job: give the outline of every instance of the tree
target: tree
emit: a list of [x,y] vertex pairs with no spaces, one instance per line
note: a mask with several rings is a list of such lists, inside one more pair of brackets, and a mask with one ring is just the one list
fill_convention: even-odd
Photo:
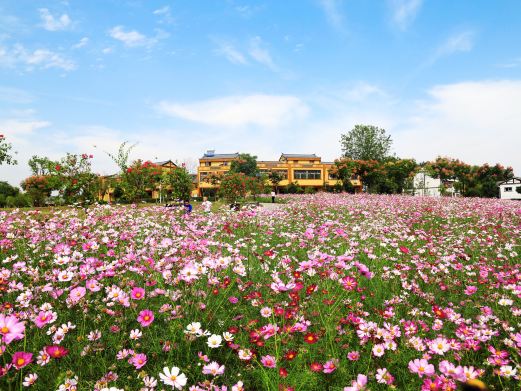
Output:
[[232,204],[236,203],[238,199],[245,197],[247,189],[246,184],[246,175],[242,173],[228,172],[222,178],[221,183],[220,181],[219,195],[223,197],[226,201]]
[[246,175],[251,177],[258,176],[259,172],[257,166],[257,157],[249,154],[239,154],[238,158],[232,161],[230,167],[230,172],[235,173],[242,173]]
[[343,190],[350,193],[354,193],[354,188],[351,182],[351,178],[358,173],[359,169],[359,164],[357,161],[349,159],[337,159],[334,166],[331,167],[330,171],[330,175],[340,181],[342,185]]
[[387,158],[384,164],[385,176],[386,181],[382,184],[386,187],[387,191],[380,190],[379,192],[394,194],[401,194],[405,188],[411,187],[412,181],[413,178],[418,166],[414,159],[409,159]]
[[66,157],[62,158],[59,164],[55,165],[51,171],[51,175],[56,176],[61,184],[60,191],[66,204],[78,203],[82,205],[87,205],[96,201],[98,195],[99,185],[99,180],[98,176],[92,172],[91,163],[92,155],[84,154],[79,155],[67,153]]
[[31,169],[32,175],[41,176],[50,175],[54,168],[59,164],[58,161],[54,161],[46,157],[40,157],[34,154],[28,161],[29,168]]
[[13,158],[10,153],[12,147],[11,143],[8,143],[5,138],[3,134],[0,134],[0,165],[4,164],[4,163],[8,165],[16,165],[17,163],[16,159]]
[[161,178],[162,187],[163,186],[170,190],[174,199],[189,200],[193,186],[192,178],[187,169],[182,167],[172,170],[166,171],[162,173]]
[[60,185],[57,180],[56,176],[49,175],[43,176],[37,176],[33,175],[25,179],[21,184],[22,189],[29,195],[32,200],[34,206],[44,206],[47,200],[50,196],[52,191],[57,189]]
[[139,159],[135,161],[126,169],[125,174],[121,179],[120,184],[124,192],[123,198],[129,202],[138,202],[148,197],[148,192],[154,190],[161,177],[162,171],[160,167],[149,161],[144,162]]
[[388,157],[392,143],[391,137],[387,135],[384,129],[369,125],[356,125],[349,133],[341,135],[341,141],[343,157],[355,160],[372,160],[381,161]]
[[272,184],[275,189],[275,190],[278,194],[278,186],[283,179],[284,179],[282,174],[278,171],[274,170],[270,170],[267,175],[267,177],[268,181]]
[[255,200],[257,195],[262,193],[265,189],[264,180],[262,177],[246,177],[246,188],[247,190],[253,197]]
[[8,197],[16,197],[19,193],[19,188],[11,186],[8,182],[2,181],[0,183],[0,207],[5,207],[6,205],[6,201]]

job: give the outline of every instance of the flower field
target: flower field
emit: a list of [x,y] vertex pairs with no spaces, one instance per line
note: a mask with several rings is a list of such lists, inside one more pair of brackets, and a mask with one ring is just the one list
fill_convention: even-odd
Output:
[[164,390],[179,389],[202,390],[455,390],[466,381],[479,378],[493,390],[519,390],[521,375],[521,204],[496,200],[317,194],[292,198],[282,209],[208,213],[196,209],[190,216],[174,209],[99,206],[88,210],[62,209],[47,214],[36,211],[0,211],[0,390]]

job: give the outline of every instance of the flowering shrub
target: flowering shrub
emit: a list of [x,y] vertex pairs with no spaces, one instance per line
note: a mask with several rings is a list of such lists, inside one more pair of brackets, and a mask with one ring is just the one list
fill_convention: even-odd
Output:
[[196,209],[190,216],[175,209],[101,206],[85,210],[63,209],[46,214],[35,211],[0,212],[0,389],[69,390],[279,390],[389,390],[452,390],[468,380],[481,381],[498,390],[514,390],[520,382],[521,209],[518,203],[497,200],[322,194],[286,198],[290,201],[281,209],[206,214]]

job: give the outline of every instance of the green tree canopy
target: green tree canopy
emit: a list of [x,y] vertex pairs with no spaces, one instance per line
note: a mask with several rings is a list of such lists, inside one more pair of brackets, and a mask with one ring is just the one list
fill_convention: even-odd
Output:
[[3,134],[0,134],[0,165],[5,164],[3,163],[10,165],[16,165],[17,163],[16,159],[14,159],[10,152],[12,150],[12,146],[11,143],[8,143],[5,138]]
[[341,135],[341,144],[343,157],[355,160],[372,160],[381,161],[388,157],[389,155],[392,142],[390,135],[387,135],[384,129],[371,125],[356,125],[353,129],[346,134]]
[[257,176],[259,172],[257,166],[257,157],[249,154],[239,154],[238,158],[231,162],[230,171],[234,173],[242,173],[248,176]]
[[175,199],[189,200],[193,186],[192,178],[186,168],[182,167],[172,170],[166,171],[162,173],[161,180],[162,185],[171,190],[172,196]]

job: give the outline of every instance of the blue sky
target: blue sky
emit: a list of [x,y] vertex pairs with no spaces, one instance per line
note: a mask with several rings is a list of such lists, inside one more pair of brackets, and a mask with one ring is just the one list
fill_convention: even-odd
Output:
[[18,150],[18,167],[0,167],[0,175],[15,185],[28,174],[27,159],[34,154],[58,158],[69,152],[95,154],[94,169],[101,173],[112,173],[117,169],[104,152],[114,152],[122,141],[138,142],[133,158],[186,161],[192,166],[207,148],[223,152],[247,151],[263,159],[277,159],[280,153],[315,153],[330,161],[340,155],[339,135],[361,122],[384,127],[393,137],[395,154],[424,161],[440,155],[456,157],[472,163],[495,162],[513,166],[519,176],[521,171],[521,2],[474,0],[462,1],[406,0],[361,1],[349,0],[182,1],[108,0],[74,1],[0,0],[0,129]]

